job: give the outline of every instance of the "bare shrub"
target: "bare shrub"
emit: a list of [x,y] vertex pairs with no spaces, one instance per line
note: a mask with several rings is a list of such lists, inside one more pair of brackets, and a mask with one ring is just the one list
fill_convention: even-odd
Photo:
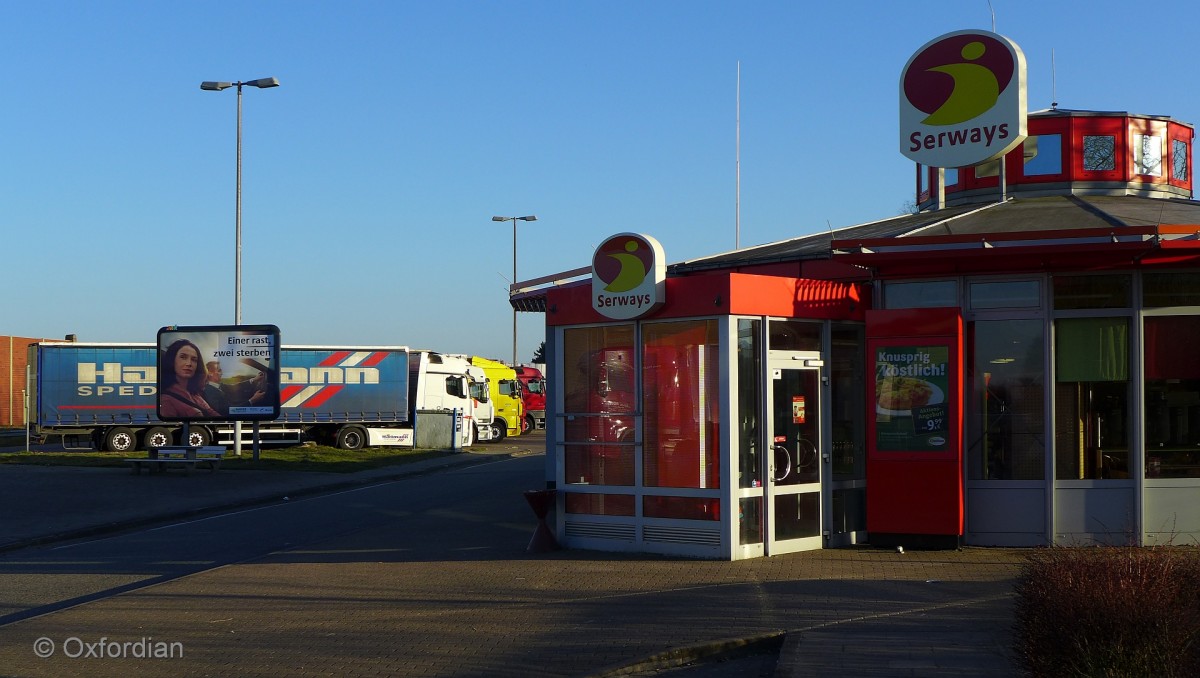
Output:
[[1014,634],[1018,659],[1030,676],[1179,677],[1200,675],[1200,553],[1193,547],[1154,547],[1043,548],[1030,554],[1018,578]]

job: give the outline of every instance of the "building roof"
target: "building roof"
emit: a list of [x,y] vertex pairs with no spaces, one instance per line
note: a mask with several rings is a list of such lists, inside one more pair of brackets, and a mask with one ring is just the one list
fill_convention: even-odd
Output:
[[1134,196],[1063,195],[1028,198],[1015,198],[1002,202],[958,206],[906,215],[855,226],[676,263],[668,267],[669,274],[683,274],[717,269],[736,268],[791,261],[830,258],[835,242],[923,236],[948,236],[1025,233],[1081,229],[1118,229],[1129,227],[1200,224],[1200,202],[1192,200],[1149,198]]

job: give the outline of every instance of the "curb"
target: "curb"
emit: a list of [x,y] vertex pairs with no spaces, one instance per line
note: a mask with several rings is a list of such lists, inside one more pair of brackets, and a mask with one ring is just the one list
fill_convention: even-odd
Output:
[[732,659],[759,653],[777,653],[783,646],[787,633],[781,630],[765,634],[741,638],[729,638],[701,644],[672,649],[665,652],[657,653],[631,663],[603,668],[596,672],[587,674],[586,678],[612,678],[681,667],[693,663]]

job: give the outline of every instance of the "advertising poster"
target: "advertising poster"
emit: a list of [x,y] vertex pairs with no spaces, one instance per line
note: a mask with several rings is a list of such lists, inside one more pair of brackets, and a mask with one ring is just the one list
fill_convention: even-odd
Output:
[[877,346],[874,353],[875,393],[876,451],[945,452],[952,450],[949,438],[950,415],[947,394],[951,392],[950,383],[949,347],[945,345],[926,345],[922,346]]
[[280,330],[274,325],[241,326],[165,327],[158,331],[158,381],[157,404],[158,418],[164,421],[264,421],[278,419],[280,411]]

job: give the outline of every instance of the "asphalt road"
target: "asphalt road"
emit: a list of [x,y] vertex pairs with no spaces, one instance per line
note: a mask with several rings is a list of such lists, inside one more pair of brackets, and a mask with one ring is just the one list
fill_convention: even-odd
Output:
[[0,628],[12,622],[230,564],[250,561],[274,553],[288,552],[287,559],[306,558],[305,546],[332,539],[366,535],[405,520],[404,539],[387,550],[408,560],[452,556],[457,560],[495,556],[485,544],[495,543],[480,530],[505,530],[514,532],[514,544],[524,546],[521,538],[530,533],[531,515],[520,491],[538,486],[542,471],[543,458],[534,456],[501,461],[323,495],[284,501],[265,506],[156,526],[103,538],[15,551],[0,557],[0,575],[6,584],[0,591]]

